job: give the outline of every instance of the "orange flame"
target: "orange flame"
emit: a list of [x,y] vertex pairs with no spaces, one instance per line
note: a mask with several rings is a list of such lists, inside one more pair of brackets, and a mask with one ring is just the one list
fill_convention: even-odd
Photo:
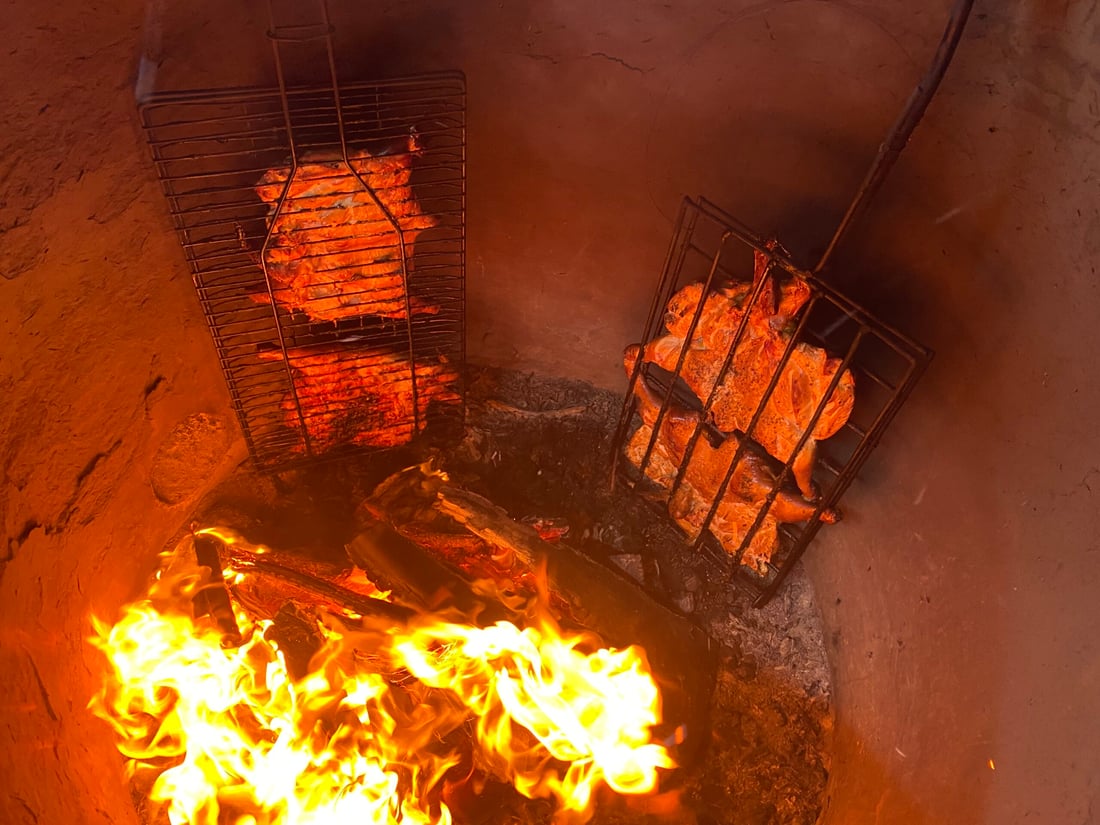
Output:
[[[640,648],[598,649],[586,654],[580,648],[587,640],[580,636],[563,637],[551,623],[544,621],[541,626],[521,629],[505,621],[484,629],[438,622],[395,638],[394,649],[404,666],[425,684],[452,691],[476,715],[478,740],[520,792],[529,797],[554,796],[564,811],[583,813],[590,808],[593,789],[601,781],[620,794],[640,794],[656,789],[658,768],[673,767],[665,747],[651,742],[650,729],[660,722],[660,698]],[[518,726],[537,741],[526,742],[515,734]],[[554,760],[567,766],[563,775],[551,765]]]
[[113,627],[94,618],[92,643],[106,654],[112,668],[90,707],[113,727],[132,774],[153,779],[149,799],[165,805],[172,825],[311,825],[323,823],[451,825],[451,813],[441,797],[443,775],[463,762],[464,754],[450,734],[474,718],[479,761],[527,797],[555,799],[560,817],[583,821],[593,813],[593,791],[602,784],[623,795],[655,791],[659,769],[673,767],[667,749],[652,741],[651,729],[660,722],[660,698],[641,648],[602,649],[591,636],[565,636],[547,616],[522,629],[504,621],[485,629],[425,616],[412,627],[345,629],[330,617],[317,624],[326,641],[305,678],[292,680],[277,644],[266,636],[271,622],[256,621],[236,606],[243,643],[224,647],[220,631],[191,618],[191,599],[204,577],[193,567],[157,577],[145,598],[127,606]]

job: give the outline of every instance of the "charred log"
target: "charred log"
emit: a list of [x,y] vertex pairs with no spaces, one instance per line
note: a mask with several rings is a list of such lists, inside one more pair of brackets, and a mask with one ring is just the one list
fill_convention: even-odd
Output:
[[312,658],[321,648],[323,640],[317,628],[317,623],[292,603],[288,603],[275,615],[271,629],[265,634],[278,644],[285,658],[287,669],[293,679],[300,680],[309,674]]
[[[301,600],[320,606],[332,606],[360,616],[382,619],[398,624],[405,624],[414,614],[414,610],[369,596],[303,571],[280,561],[273,561],[260,554],[235,546],[222,545],[221,555],[227,567],[244,574],[246,583],[250,576],[259,577],[279,585],[303,591],[307,597]],[[251,600],[238,585],[233,591],[247,603]],[[265,611],[270,615],[277,613],[281,606],[273,611],[269,608]]]
[[381,587],[392,591],[399,601],[433,612],[453,608],[467,618],[485,624],[516,617],[502,604],[478,595],[467,581],[441,562],[418,543],[407,538],[385,523],[378,522],[359,534],[347,547],[350,558],[369,573],[372,580]]
[[222,573],[222,565],[218,552],[219,542],[209,535],[193,535],[193,546],[198,565],[208,568],[210,572],[208,582],[197,591],[193,599],[193,606],[196,619],[207,617],[215,623],[223,634],[223,644],[231,646],[240,645],[241,638],[228,591]]

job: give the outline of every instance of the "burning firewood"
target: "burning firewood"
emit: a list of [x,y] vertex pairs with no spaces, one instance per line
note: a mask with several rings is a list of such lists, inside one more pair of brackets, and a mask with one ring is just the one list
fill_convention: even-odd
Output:
[[224,568],[232,574],[228,582],[229,590],[237,603],[247,607],[253,616],[271,619],[288,603],[306,605],[312,610],[321,609],[347,616],[367,616],[397,623],[407,622],[413,611],[386,600],[386,594],[355,569],[341,568],[304,558],[300,555],[253,547],[231,532],[224,529],[208,529],[197,538],[208,541],[215,540],[216,552]]
[[193,598],[193,602],[196,618],[207,617],[215,622],[223,635],[224,644],[239,645],[241,640],[239,628],[237,624],[230,599],[230,595],[223,577],[223,564],[219,556],[217,540],[207,535],[193,535],[192,540],[196,561],[200,567],[206,567],[209,571],[209,577],[205,585],[198,590]]
[[[485,627],[428,612],[364,615],[358,629],[331,618],[312,629],[302,613],[285,629],[309,650],[319,640],[322,647],[312,656],[295,656],[304,673],[293,673],[271,626],[238,603],[239,644],[226,645],[219,629],[194,622],[190,607],[201,580],[193,553],[182,553],[167,561],[142,598],[126,606],[114,625],[95,620],[92,642],[109,660],[103,688],[91,701],[92,710],[111,725],[136,784],[178,824],[260,821],[274,825],[308,821],[350,821],[380,823],[451,823],[473,806],[488,774],[509,785],[514,798],[548,799],[563,821],[582,823],[592,816],[597,792],[604,786],[619,794],[652,794],[661,772],[674,767],[667,745],[658,740],[662,697],[638,647],[607,648],[592,634],[564,632],[548,613],[532,613],[523,627],[503,620]],[[264,548],[250,546],[217,529],[198,532],[225,540],[223,551],[245,577],[270,571],[327,599],[334,595],[327,583]]]
[[[415,362],[416,399],[413,392],[413,365],[406,357],[384,349],[348,349],[332,347],[291,349],[287,354],[294,375],[297,400],[288,391],[281,405],[288,427],[299,432],[303,419],[313,448],[318,453],[343,444],[377,447],[394,447],[408,442],[414,437],[414,422],[418,417],[420,430],[426,428],[428,409],[452,407],[461,403],[461,396],[454,390],[460,375],[446,361],[423,358]],[[280,353],[266,353],[263,358],[281,358]]]
[[[489,596],[483,586],[478,593],[471,584],[437,559],[434,553],[425,550],[419,542],[411,540],[383,522],[378,522],[361,531],[346,547],[349,556],[359,565],[370,570],[372,579],[423,611],[455,610],[481,626],[505,619],[516,620],[517,611],[510,610],[505,600]],[[463,551],[465,534],[434,534],[438,548],[450,539]],[[429,535],[425,532],[420,534],[422,540]]]
[[[516,548],[504,540],[492,540],[441,506],[441,494],[446,476],[430,461],[395,473],[380,483],[360,507],[359,520],[364,526],[362,533],[347,548],[352,559],[374,571],[380,570],[381,582],[398,581],[408,588],[413,581],[422,603],[429,604],[439,591],[454,587],[444,579],[441,587],[439,566],[454,571],[466,582],[476,583],[480,598],[499,603],[512,612],[522,613],[526,605],[540,597],[539,564],[533,559],[520,556],[517,565]],[[551,592],[551,605],[559,617],[573,618],[566,601]],[[505,517],[500,529],[507,529],[512,522]],[[386,529],[397,536],[385,537]],[[407,549],[399,551],[399,541]],[[460,595],[459,601],[471,599]]]
[[[364,315],[407,318],[406,299],[413,314],[435,314],[439,308],[417,296],[409,296],[401,264],[401,238],[409,257],[417,234],[437,224],[436,219],[422,212],[410,185],[411,161],[418,148],[411,136],[401,151],[377,156],[362,152],[349,158],[350,166],[342,161],[309,160],[297,166],[287,187],[290,168],[270,169],[256,186],[256,193],[275,210],[283,197],[264,259],[275,301],[289,310],[299,310],[315,320],[332,321]],[[271,297],[260,293],[254,299],[267,304]]]
[[[654,670],[665,686],[666,732],[688,731],[677,753],[681,765],[698,757],[705,745],[705,719],[716,666],[714,653],[706,636],[688,621],[647,597],[632,581],[593,560],[562,541],[545,542],[533,526],[516,521],[490,501],[454,483],[426,464],[397,473],[379,485],[376,497],[441,533],[444,527],[433,521],[432,511],[450,524],[458,523],[495,551],[480,558],[476,570],[502,570],[508,581],[548,588],[549,599],[570,622],[595,630],[615,645],[643,645]],[[424,502],[432,502],[431,511],[425,513]],[[396,526],[403,533],[412,525]]]

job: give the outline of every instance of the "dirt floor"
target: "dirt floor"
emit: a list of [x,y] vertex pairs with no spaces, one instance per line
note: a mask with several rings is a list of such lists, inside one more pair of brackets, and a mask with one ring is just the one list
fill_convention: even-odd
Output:
[[[492,500],[515,519],[565,534],[561,540],[638,582],[650,598],[686,616],[706,630],[718,648],[718,664],[703,755],[662,786],[682,790],[684,805],[673,814],[675,822],[811,825],[819,819],[829,767],[833,720],[829,669],[814,591],[799,567],[764,609],[752,608],[753,594],[724,582],[702,558],[693,558],[681,535],[659,512],[621,484],[613,492],[608,482],[611,439],[622,398],[585,384],[496,369],[473,369],[468,387],[468,426],[462,443],[434,450],[453,481]],[[375,485],[391,473],[424,457],[420,450],[403,450],[362,461],[333,463],[272,476],[257,476],[244,466],[199,507],[198,522],[233,527],[253,541],[343,566],[349,563],[343,549],[357,531],[356,510]],[[659,819],[659,814],[607,804],[597,813],[597,823]],[[538,820],[546,811],[528,806],[523,817]]]

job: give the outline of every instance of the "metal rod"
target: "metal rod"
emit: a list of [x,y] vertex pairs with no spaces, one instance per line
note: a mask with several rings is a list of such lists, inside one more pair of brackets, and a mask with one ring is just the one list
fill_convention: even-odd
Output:
[[[713,284],[725,245],[731,236],[731,232],[726,232],[720,239],[700,294],[700,299],[686,333],[675,367],[672,371],[674,376],[680,376],[705,307],[705,300]],[[639,464],[639,469],[644,474],[660,435],[662,425],[669,412],[676,385],[674,379],[669,384],[654,422],[647,447]],[[689,452],[683,463],[669,494],[669,501],[678,489],[686,470]],[[703,426],[701,420],[693,434],[692,447]],[[645,360],[644,347],[638,358],[639,363]]]
[[269,0],[268,5],[271,28],[268,33],[272,47],[281,104],[291,161],[286,180],[273,212],[269,217],[266,231],[260,252],[260,263],[269,298],[279,346],[288,380],[290,395],[301,430],[306,454],[313,454],[310,432],[304,416],[293,369],[291,363],[267,261],[269,248],[280,216],[283,210],[298,168],[298,151],[294,133],[280,44],[283,40],[279,34],[273,0]]
[[[770,258],[760,278],[754,282],[751,293],[744,301],[744,309],[732,342],[705,401],[700,421],[688,441],[680,468],[670,488],[668,499],[671,502],[685,479],[696,445],[715,402],[748,330],[751,312],[758,302],[768,278],[771,262]],[[713,505],[695,537],[696,547],[710,525],[718,504],[724,496],[736,468],[744,455],[751,432],[746,432],[746,438],[738,447],[725,476],[715,495]],[[750,427],[754,424],[761,413],[774,383],[778,381],[778,371],[764,396]],[[699,314],[708,296],[709,283],[700,298]],[[688,347],[686,343],[675,373],[679,374]],[[731,233],[727,231],[719,248],[719,255]],[[719,263],[716,257],[715,266]]]
[[[739,562],[779,494],[782,486],[786,481],[796,460],[808,441],[813,437],[814,428],[847,369],[861,342],[865,332],[861,329],[854,338],[815,410],[779,474],[776,478],[772,488],[737,550],[736,557]],[[819,497],[816,508],[810,520],[819,523],[821,515],[829,504],[825,497]],[[789,350],[784,356],[791,355]]]
[[322,41],[326,54],[332,98],[342,161],[350,174],[357,180],[396,234],[400,259],[409,361],[414,434],[420,432],[420,408],[414,343],[411,324],[412,310],[409,297],[407,252],[403,231],[397,220],[362,175],[353,165],[349,156],[333,43],[333,30],[326,0],[318,0],[320,22],[279,26],[273,0],[269,0],[268,4],[271,27],[268,33],[272,45],[280,97],[291,156],[291,164],[287,179],[274,210],[269,219],[267,230],[261,250],[261,262],[276,324],[280,349],[287,366],[292,401],[300,424],[307,453],[312,453],[311,436],[303,412],[291,365],[267,263],[267,254],[279,217],[282,212],[299,165],[299,149],[294,130],[281,51],[282,44]]
[[342,158],[347,169],[360,183],[377,208],[381,211],[396,234],[399,251],[404,298],[407,343],[409,356],[409,368],[412,381],[411,390],[414,434],[420,434],[420,409],[418,383],[416,379],[416,363],[412,323],[413,312],[409,292],[407,250],[402,227],[372,187],[352,164],[349,156],[333,44],[326,0],[319,0],[324,25],[329,33],[325,38],[325,42]]
[[[679,271],[686,253],[688,240],[693,232],[698,211],[687,212],[692,201],[685,197],[681,202],[675,225],[673,240],[668,249],[641,339],[643,346],[655,335],[660,323],[660,319],[675,281],[674,273]],[[635,408],[634,389],[638,380],[642,380],[643,358],[639,357],[629,375],[626,397],[613,440],[612,456],[620,456]],[[618,459],[614,457],[611,463],[610,489],[614,490],[617,478]],[[640,469],[644,478],[645,464],[644,460]],[[648,460],[651,444],[644,458]],[[686,229],[684,223],[686,218],[689,222]],[[677,243],[682,236],[683,242]]]
[[[787,341],[783,352],[744,432],[744,436],[738,446],[708,511],[694,539],[693,548],[698,549],[702,543],[740,462],[744,456],[750,443],[755,437],[755,430],[767,407],[793,353],[807,321],[818,298],[813,295],[803,311],[797,327]],[[805,430],[794,453],[787,459],[782,473],[775,482],[771,495],[759,512],[753,524],[744,537],[736,552],[736,560],[739,564],[744,551],[748,546],[785,479],[788,471],[810,430]],[[759,287],[748,305],[741,323],[745,324],[759,296]],[[833,384],[820,403],[818,412],[824,407],[838,378],[834,378]],[[720,387],[716,384],[707,403],[712,403]],[[732,348],[726,366],[732,360],[734,348]]]
[[847,211],[813,272],[818,275],[825,269],[841,241],[881,187],[921,119],[944,77],[961,37],[973,4],[973,0],[956,0],[933,62],[909,98],[902,113],[881,145],[875,159]]

